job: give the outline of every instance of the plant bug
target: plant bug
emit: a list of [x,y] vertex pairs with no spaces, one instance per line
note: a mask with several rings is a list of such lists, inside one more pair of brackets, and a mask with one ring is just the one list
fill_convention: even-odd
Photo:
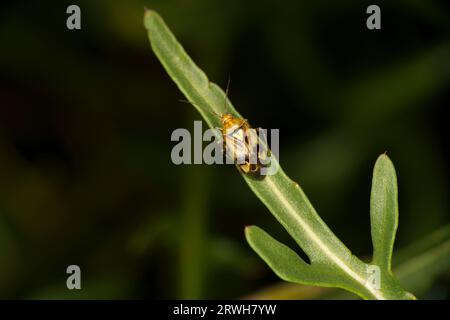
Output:
[[229,156],[243,173],[248,174],[259,174],[261,167],[261,160],[266,154],[260,150],[262,147],[259,140],[258,130],[251,128],[246,119],[237,118],[227,113],[221,116],[223,144],[225,155]]
[[[267,155],[266,151],[259,142],[259,129],[252,129],[246,118],[244,119],[235,117],[229,113],[226,113],[219,116],[222,124],[222,132],[224,151],[228,157],[231,152],[231,158],[241,171],[246,174],[259,174],[262,165],[261,160],[265,159]],[[228,108],[227,102],[230,80],[229,78],[228,81],[225,93],[225,109]]]
[[[251,127],[246,119],[236,117],[229,113],[225,113],[220,115],[212,111],[208,111],[219,117],[222,125],[220,129],[222,134],[223,152],[225,156],[232,160],[239,169],[245,174],[259,175],[260,170],[263,165],[261,161],[266,159],[268,153],[266,147],[260,144],[259,135],[259,129],[255,129]],[[230,80],[228,80],[225,96],[225,109],[228,109],[227,100]],[[181,100],[183,102],[187,102],[194,105],[193,102]]]

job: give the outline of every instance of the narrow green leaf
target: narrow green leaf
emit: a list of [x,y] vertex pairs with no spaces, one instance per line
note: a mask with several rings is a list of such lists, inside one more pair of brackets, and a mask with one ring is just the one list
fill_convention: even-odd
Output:
[[147,10],[144,19],[144,24],[147,30],[152,49],[172,79],[181,91],[200,113],[206,121],[210,127],[220,126],[220,115],[226,112],[233,114],[235,116],[240,117],[239,113],[235,110],[230,101],[226,98],[225,94],[216,84],[212,83],[201,69],[193,62],[184,49],[178,42],[161,17],[155,11]]
[[345,273],[326,263],[316,262],[312,264],[308,264],[302,259],[290,248],[276,240],[263,230],[256,226],[250,226],[245,229],[246,238],[252,248],[267,264],[273,271],[277,275],[284,280],[290,282],[307,285],[316,285],[327,287],[340,287],[353,292],[357,291],[358,287],[348,282]]
[[[298,184],[293,181],[284,173],[276,159],[271,158],[271,167],[275,169],[276,174],[267,176],[262,179],[256,179],[249,175],[241,174],[251,189],[289,233],[308,256],[311,262],[316,277],[316,284],[341,287],[356,293],[367,299],[377,299],[404,298],[404,293],[398,288],[388,288],[394,282],[386,282],[386,286],[382,290],[372,287],[368,282],[369,277],[367,265],[353,255],[332,232],[319,216]],[[153,50],[170,76],[184,94],[194,105],[204,118],[210,127],[220,126],[220,116],[224,113],[230,113],[239,118],[239,113],[235,110],[223,91],[216,85],[210,82],[202,70],[195,65],[158,14],[148,9],[145,14],[144,21]]]
[[[418,240],[397,252],[393,261],[393,272],[398,278],[400,282],[407,290],[418,294],[425,293],[436,278],[445,273],[450,271],[450,225],[447,225]],[[350,299],[355,297],[349,293],[337,289],[317,290],[309,286],[278,283],[251,294],[243,298],[260,300],[275,299]]]
[[388,272],[391,270],[391,260],[393,248],[398,222],[397,184],[397,180],[394,166],[390,160],[386,155],[381,155],[376,162],[373,172],[372,189],[371,194],[370,207],[371,227],[372,241],[374,250],[373,257],[373,264],[377,265],[382,269]]
[[310,270],[310,266],[304,261],[291,249],[273,238],[263,230],[256,226],[251,226],[245,228],[245,233],[247,240],[250,245],[261,257],[281,279],[289,282],[300,283],[307,283],[314,282],[309,278]]
[[[273,165],[278,169],[276,174],[259,180],[243,174],[244,178],[254,192],[263,202],[299,244],[312,261],[326,261],[331,257],[339,264],[346,263],[335,255],[331,255],[332,251],[342,256],[347,260],[351,260],[351,253],[333,234],[317,214],[299,185],[287,177],[277,162],[273,161]],[[220,126],[219,115],[228,112],[240,117],[239,113],[235,110],[223,91],[215,84],[210,82],[202,70],[198,68],[175,38],[159,15],[152,10],[148,10],[145,15],[144,21],[147,29],[151,45],[153,50],[173,80],[188,99],[193,102],[196,107],[210,126]],[[320,234],[315,234],[314,230]]]

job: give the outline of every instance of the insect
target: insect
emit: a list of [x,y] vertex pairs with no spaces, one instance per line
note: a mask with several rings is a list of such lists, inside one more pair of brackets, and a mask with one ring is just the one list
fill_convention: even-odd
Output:
[[241,118],[237,118],[227,112],[221,116],[223,144],[224,151],[235,163],[242,172],[246,174],[259,174],[262,165],[261,161],[266,155],[259,143],[258,129],[252,129],[247,120]]
[[[222,125],[221,129],[223,144],[223,151],[226,157],[229,157],[244,174],[253,174],[258,175],[263,164],[262,161],[266,159],[268,153],[266,148],[259,143],[259,129],[253,129],[251,127],[246,119],[236,117],[229,113],[225,113],[221,115],[213,112],[216,116],[220,117],[220,121]],[[229,83],[229,79],[228,82],[225,94],[225,109],[228,108],[227,102]],[[193,102],[182,100],[179,101],[186,102],[195,105]]]

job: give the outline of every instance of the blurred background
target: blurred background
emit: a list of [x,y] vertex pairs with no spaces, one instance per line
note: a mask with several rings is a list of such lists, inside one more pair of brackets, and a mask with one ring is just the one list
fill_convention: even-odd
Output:
[[[400,220],[395,250],[401,250],[450,223],[448,112],[450,97],[450,3],[444,0],[344,1],[132,0],[80,1],[11,1],[0,4],[0,298],[83,298],[87,299],[236,298],[252,296],[275,289],[281,298],[324,298],[340,291],[284,285],[247,245],[243,231],[246,225],[257,224],[294,249],[295,244],[243,181],[233,166],[174,166],[170,159],[172,130],[183,127],[193,130],[193,121],[202,119],[190,105],[178,102],[183,98],[150,49],[143,22],[144,5],[159,12],[187,51],[212,80],[224,88],[230,75],[230,100],[254,126],[280,129],[280,162],[289,177],[298,181],[325,222],[356,255],[369,260],[372,250],[369,219],[369,201],[372,169],[378,155],[386,151],[396,166],[399,183]],[[442,268],[413,289],[419,298],[450,299],[450,268]],[[381,7],[382,30],[371,31],[366,28],[366,7],[374,3]],[[82,269],[82,290],[66,290],[66,268],[74,263]],[[66,8],[72,4],[80,5],[82,30],[66,29]]]

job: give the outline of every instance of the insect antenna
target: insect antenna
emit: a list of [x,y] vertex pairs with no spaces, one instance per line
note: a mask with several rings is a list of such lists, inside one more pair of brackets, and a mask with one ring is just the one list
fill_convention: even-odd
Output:
[[[183,99],[179,99],[178,101],[184,103],[190,104],[194,106],[194,107],[198,107],[197,106],[194,102],[187,100]],[[208,109],[204,109],[204,110],[212,115],[217,116],[219,119],[221,116],[221,115],[214,111],[212,111]]]
[[[226,88],[225,92],[224,101],[224,107],[227,113],[232,113],[228,105],[228,95],[230,83],[230,75],[228,75],[228,79]],[[178,101],[183,103],[187,103],[192,105],[197,108],[197,104],[191,101],[183,99],[179,99]],[[207,109],[203,109],[206,111],[211,114],[216,116],[221,119],[222,115],[214,111]]]
[[228,95],[230,83],[231,78],[229,73],[228,77],[225,93],[224,103],[225,109],[228,113],[229,111],[229,107],[227,103],[228,99]]

